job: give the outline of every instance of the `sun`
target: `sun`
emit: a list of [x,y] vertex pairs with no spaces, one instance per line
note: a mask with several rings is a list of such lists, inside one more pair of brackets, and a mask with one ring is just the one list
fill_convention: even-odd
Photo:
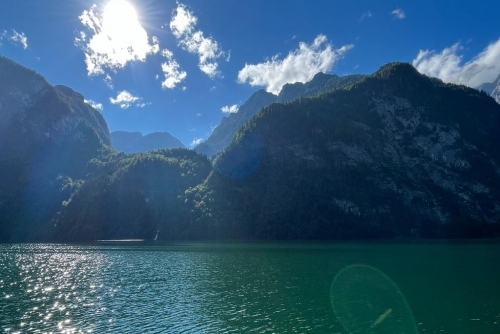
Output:
[[139,23],[136,10],[127,0],[110,0],[105,7],[103,13],[103,28],[110,36],[121,36],[123,37],[130,36],[130,32],[137,27]]
[[114,69],[122,68],[128,63],[132,61],[144,61],[148,55],[158,53],[160,49],[157,37],[151,36],[151,43],[147,32],[141,24],[140,19],[133,5],[134,2],[125,0],[108,0],[104,7],[98,7],[94,4],[89,11],[84,11],[80,19],[90,32],[89,38],[82,31],[82,40],[85,48],[87,68],[90,73],[97,74],[101,74],[105,73],[105,68]]

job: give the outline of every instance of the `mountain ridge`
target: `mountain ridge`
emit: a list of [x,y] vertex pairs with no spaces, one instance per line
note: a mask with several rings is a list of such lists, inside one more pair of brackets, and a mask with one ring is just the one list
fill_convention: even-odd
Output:
[[290,85],[285,88],[286,96],[292,91],[306,93],[282,104],[273,102],[257,109],[267,99],[275,101],[277,96],[261,91],[248,103],[250,118],[239,127],[228,146],[211,161],[207,156],[185,148],[165,149],[126,154],[108,146],[109,130],[100,123],[102,115],[85,103],[82,95],[65,86],[51,86],[34,71],[15,66],[0,59],[0,74],[11,79],[13,84],[0,84],[0,152],[0,241],[90,241],[98,239],[151,238],[159,231],[159,240],[240,239],[358,239],[474,238],[500,237],[500,132],[500,105],[487,93],[464,86],[449,84],[421,74],[410,64],[397,62],[383,65],[373,74],[352,79],[349,83],[329,89],[340,77],[318,74],[312,83]]
[[198,196],[204,202],[215,203],[198,213],[212,224],[237,220],[237,226],[221,228],[218,233],[233,236],[250,235],[256,238],[393,238],[478,237],[500,235],[500,153],[495,143],[500,141],[500,106],[488,95],[471,88],[443,83],[439,80],[422,75],[408,63],[390,63],[346,89],[336,90],[316,98],[300,99],[286,105],[274,104],[266,107],[237,133],[233,142],[215,162],[214,170]]
[[167,132],[155,132],[144,135],[140,132],[115,131],[110,133],[112,145],[117,151],[128,153],[132,153],[143,152],[152,150],[172,148],[185,147],[180,140],[176,138]]
[[273,103],[286,103],[300,97],[310,97],[351,84],[364,77],[363,75],[353,75],[339,76],[320,72],[315,75],[311,81],[304,83],[285,84],[277,96],[262,89],[251,95],[249,99],[240,107],[238,112],[223,118],[220,124],[214,130],[208,139],[194,148],[197,152],[205,154],[210,157],[225,149],[231,142],[238,129],[248,121],[264,107]]
[[108,126],[103,116],[89,105],[85,103],[82,95],[65,86],[52,86],[39,73],[18,64],[7,58],[0,56],[0,133],[0,240],[30,240],[38,238],[45,228],[46,224],[68,194],[70,187],[61,190],[74,180],[84,178],[87,172],[87,163],[110,145],[110,140]]

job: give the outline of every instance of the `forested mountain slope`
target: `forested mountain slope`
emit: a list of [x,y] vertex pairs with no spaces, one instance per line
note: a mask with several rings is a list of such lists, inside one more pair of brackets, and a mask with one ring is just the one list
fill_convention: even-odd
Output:
[[412,237],[478,237],[498,235],[500,219],[500,106],[487,94],[462,86],[447,84],[420,74],[408,63],[391,63],[346,89],[336,90],[316,98],[303,98],[287,104],[274,104],[265,108],[238,132],[233,142],[215,163],[214,171],[192,199],[198,209],[201,220],[213,227],[214,237],[291,238],[383,238]]
[[231,142],[238,129],[248,121],[264,107],[275,102],[289,102],[300,97],[311,97],[326,92],[343,87],[359,80],[365,76],[361,75],[353,75],[339,76],[332,74],[317,73],[310,82],[304,83],[299,82],[291,84],[284,85],[278,96],[264,90],[260,90],[253,94],[239,109],[237,113],[234,113],[222,119],[221,123],[216,127],[208,139],[204,142],[195,147],[196,151],[211,157],[226,148]]

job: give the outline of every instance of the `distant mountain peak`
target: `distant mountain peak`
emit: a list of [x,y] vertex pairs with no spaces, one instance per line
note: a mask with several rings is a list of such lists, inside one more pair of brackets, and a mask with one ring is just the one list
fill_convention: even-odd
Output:
[[141,132],[116,131],[111,133],[112,144],[115,149],[127,153],[131,153],[142,152],[165,148],[175,148],[184,147],[181,141],[167,132],[154,132],[143,136]]

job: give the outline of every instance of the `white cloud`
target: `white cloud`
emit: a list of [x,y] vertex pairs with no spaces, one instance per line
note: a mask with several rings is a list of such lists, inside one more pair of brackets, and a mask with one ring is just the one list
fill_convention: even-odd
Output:
[[197,22],[197,18],[182,4],[178,4],[177,8],[175,10],[175,14],[172,18],[170,24],[170,28],[177,39],[181,39],[186,35],[191,35]]
[[226,54],[220,47],[218,42],[211,37],[206,37],[201,30],[195,30],[197,21],[197,17],[183,5],[178,3],[177,7],[170,22],[170,28],[172,32],[177,39],[180,46],[185,50],[198,56],[199,60],[198,66],[200,70],[212,78],[220,75],[217,59],[225,56]]
[[177,84],[181,82],[186,78],[187,74],[185,71],[181,71],[179,64],[175,60],[171,51],[164,49],[161,54],[166,58],[166,62],[162,63],[161,66],[165,78],[162,82],[162,88],[167,88],[171,89],[176,87]]
[[236,105],[227,106],[223,106],[221,109],[221,112],[231,114],[229,113],[234,113],[238,112],[239,108],[238,105],[234,104]]
[[79,17],[80,21],[86,29],[86,31],[80,31],[78,35],[75,39],[75,44],[83,50],[85,54],[85,61],[89,75],[94,75],[105,74],[107,70],[115,70],[124,67],[128,62],[135,61],[144,61],[148,55],[158,53],[159,51],[159,43],[156,37],[149,38],[147,33],[138,20],[134,8],[125,0],[110,0],[102,11],[94,4],[89,10],[85,10]]
[[145,106],[146,104],[142,102],[142,99],[138,97],[133,95],[129,92],[125,90],[119,92],[116,98],[110,98],[110,102],[113,104],[118,105],[123,109],[126,109],[134,105],[141,108]]
[[28,47],[28,39],[25,34],[24,32],[17,32],[16,30],[12,29],[10,33],[7,30],[3,30],[1,34],[0,35],[0,42],[4,39],[9,40],[12,44],[16,44],[22,46],[22,48],[26,50]]
[[463,58],[459,53],[463,49],[459,42],[450,47],[446,48],[439,53],[433,50],[420,50],[417,56],[412,62],[416,69],[420,72],[427,75],[437,77],[446,82],[451,83],[463,84],[472,87],[476,87],[483,83],[493,82],[498,76],[500,72],[500,39],[490,44],[481,52],[469,61],[463,63]]
[[347,51],[353,48],[353,45],[345,45],[338,49],[334,49],[325,35],[318,35],[311,45],[301,42],[298,49],[291,52],[282,60],[278,59],[279,55],[276,55],[264,63],[254,64],[246,64],[244,68],[238,72],[238,83],[248,83],[253,86],[265,86],[267,91],[275,94],[279,93],[283,85],[287,83],[304,82],[310,81],[317,72],[326,72],[330,70],[338,59],[342,58]]
[[392,16],[393,15],[398,19],[403,19],[407,16],[406,15],[403,9],[399,8],[396,9],[391,12]]
[[108,74],[106,74],[105,78],[103,80],[106,85],[107,86],[109,87],[107,88],[114,89],[114,87],[111,76]]
[[196,146],[203,142],[205,140],[202,138],[195,138],[191,141],[190,146],[192,147]]
[[12,30],[12,34],[10,37],[10,39],[14,42],[22,45],[23,49],[27,49],[28,45],[28,41],[26,36],[23,31],[20,33],[15,30]]
[[95,109],[101,111],[103,110],[103,105],[100,103],[96,102],[92,100],[89,100],[85,99],[84,102],[88,104],[94,108]]

